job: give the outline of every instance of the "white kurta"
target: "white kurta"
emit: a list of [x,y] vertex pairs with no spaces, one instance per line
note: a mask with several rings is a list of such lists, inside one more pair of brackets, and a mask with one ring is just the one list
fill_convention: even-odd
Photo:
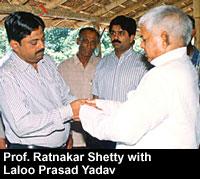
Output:
[[146,74],[141,81],[137,89],[128,93],[128,100],[124,103],[118,103],[110,101],[97,100],[97,106],[103,110],[101,110],[85,105],[81,107],[80,114],[80,118],[84,129],[97,138],[101,139],[117,141],[117,148],[197,148],[197,124],[199,108],[198,80],[196,72],[192,64],[186,54],[186,48],[180,48],[169,52],[153,60],[152,63],[155,67]]

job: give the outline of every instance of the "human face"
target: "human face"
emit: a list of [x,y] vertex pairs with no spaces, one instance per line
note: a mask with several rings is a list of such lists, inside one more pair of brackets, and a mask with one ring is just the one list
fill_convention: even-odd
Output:
[[79,46],[79,54],[81,54],[81,56],[89,57],[89,59],[92,55],[94,51],[98,44],[98,38],[96,32],[90,31],[91,30],[86,30],[82,32],[81,37],[77,39],[77,43]]
[[142,48],[143,48],[147,56],[149,62],[153,60],[155,58],[159,56],[164,53],[163,50],[162,39],[160,35],[159,35],[160,33],[161,32],[156,29],[153,30],[154,33],[148,31],[145,26],[141,26],[140,29],[140,34],[142,38],[141,47]]
[[20,43],[16,41],[11,40],[11,46],[13,49],[21,59],[33,65],[37,64],[43,57],[44,55],[44,48],[45,50],[44,39],[45,41],[44,33],[41,27],[39,27],[39,28],[31,32],[31,34],[26,36],[26,37],[22,39]]
[[110,37],[112,42],[112,44],[115,49],[115,51],[120,51],[122,53],[129,49],[130,48],[132,44],[134,39],[134,35],[129,36],[128,32],[127,31],[122,29],[120,25],[113,25],[110,33]]

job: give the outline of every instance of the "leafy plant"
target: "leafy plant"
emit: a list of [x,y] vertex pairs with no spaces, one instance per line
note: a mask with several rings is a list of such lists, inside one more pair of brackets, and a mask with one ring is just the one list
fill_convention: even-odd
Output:
[[[45,30],[45,44],[46,46],[45,53],[51,56],[55,61],[58,65],[62,61],[67,59],[73,55],[78,51],[78,47],[76,43],[76,41],[78,34],[79,29],[56,28],[55,28],[49,28]],[[110,38],[107,31],[104,31],[101,38],[101,57],[102,57],[110,53],[113,49],[110,39]],[[0,58],[2,58],[10,49],[7,38],[6,33],[4,28],[0,28]],[[142,51],[139,44],[140,44],[141,40],[140,38],[136,36],[135,44],[134,45],[134,49],[137,51],[142,52]],[[99,51],[100,50],[96,50],[96,55],[98,55]]]

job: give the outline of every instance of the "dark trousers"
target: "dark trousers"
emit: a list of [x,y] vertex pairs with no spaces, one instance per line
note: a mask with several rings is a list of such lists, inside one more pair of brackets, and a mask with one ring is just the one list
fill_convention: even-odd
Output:
[[73,130],[82,134],[83,134],[84,139],[86,144],[86,148],[89,149],[115,149],[116,145],[116,143],[111,141],[102,140],[98,140],[98,139],[92,136],[83,129],[81,123],[76,121],[71,123],[71,130]]
[[116,145],[116,142],[109,141],[105,140],[100,140],[92,136],[88,133],[85,130],[84,135],[84,136],[87,148],[90,149],[115,149]]
[[8,144],[8,149],[47,149],[47,147],[36,146],[32,145],[31,145],[17,144],[10,144],[9,146]]

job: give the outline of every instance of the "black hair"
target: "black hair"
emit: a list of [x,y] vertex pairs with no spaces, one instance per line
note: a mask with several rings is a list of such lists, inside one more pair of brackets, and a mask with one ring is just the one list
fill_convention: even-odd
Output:
[[189,15],[187,15],[190,20],[191,20],[192,24],[192,28],[195,29],[195,21],[193,17]]
[[91,31],[96,33],[98,41],[100,40],[100,35],[98,31],[94,28],[90,27],[87,27],[80,29],[79,34],[79,38],[83,37],[82,36],[82,33],[85,31]]
[[4,23],[5,27],[7,33],[8,41],[14,40],[20,43],[22,39],[31,34],[32,31],[39,28],[39,26],[41,27],[44,32],[45,26],[44,22],[40,17],[28,12],[18,11],[16,12],[14,12],[7,16]]
[[113,24],[114,25],[120,25],[122,29],[122,30],[126,30],[128,32],[129,36],[131,35],[135,35],[136,33],[136,21],[132,18],[121,15],[122,16],[118,16],[113,19],[110,23],[109,28],[109,32],[111,32]]

